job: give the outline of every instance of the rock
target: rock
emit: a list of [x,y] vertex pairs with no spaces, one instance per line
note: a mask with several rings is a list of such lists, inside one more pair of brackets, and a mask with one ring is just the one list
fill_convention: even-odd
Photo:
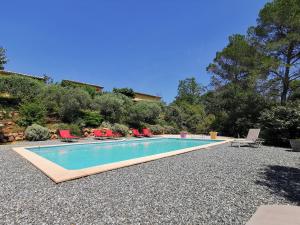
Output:
[[22,136],[16,136],[15,138],[15,142],[16,141],[24,140],[24,137]]
[[13,142],[15,139],[15,137],[11,135],[11,136],[8,137],[8,141],[11,142]]

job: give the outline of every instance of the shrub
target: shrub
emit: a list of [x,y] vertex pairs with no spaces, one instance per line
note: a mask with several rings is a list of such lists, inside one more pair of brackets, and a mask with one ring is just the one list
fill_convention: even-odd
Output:
[[122,94],[130,98],[134,98],[135,93],[134,93],[133,89],[129,88],[113,88],[113,93],[117,93]]
[[112,127],[112,130],[115,132],[117,132],[123,135],[124,136],[128,135],[129,134],[129,130],[128,126],[121,124],[116,123],[116,125],[115,123]]
[[34,124],[32,123],[43,124],[44,122],[44,121],[46,113],[45,107],[41,104],[34,102],[29,102],[22,104],[20,107],[20,112],[21,118],[18,122],[19,125],[24,126],[28,126]]
[[112,129],[112,127],[111,123],[107,121],[104,121],[102,122],[100,127],[103,128]]
[[62,124],[64,123],[58,125],[58,130],[70,130],[71,134],[78,136],[81,136],[81,131],[80,127],[76,124]]
[[167,134],[179,134],[179,132],[180,132],[178,128],[173,127],[173,126],[166,125],[162,128],[164,128],[164,133]]
[[83,111],[83,115],[82,119],[84,124],[84,126],[91,127],[98,127],[101,123],[103,121],[102,117],[99,113],[99,112],[92,111],[86,110],[87,111]]
[[76,121],[82,114],[82,110],[88,109],[90,105],[91,101],[91,99],[90,95],[86,92],[79,88],[70,88],[65,91],[65,92],[63,96],[61,96],[61,101],[59,107],[60,107],[59,112],[59,114],[63,121],[71,123]]
[[31,101],[36,98],[41,91],[45,84],[41,81],[30,78],[23,77],[21,76],[14,75],[12,76],[1,76],[0,79],[0,93],[8,93],[22,102]]
[[63,87],[59,85],[55,84],[47,87],[43,89],[42,93],[40,95],[40,101],[44,103],[49,115],[53,116],[58,117],[64,122],[73,123],[79,119],[83,115],[82,111],[90,108],[91,102],[91,96],[87,92],[80,88]]
[[161,105],[159,103],[142,101],[135,104],[130,108],[129,113],[128,121],[130,125],[139,127],[143,123],[155,124],[159,116],[162,111]]
[[128,108],[133,104],[132,100],[122,94],[119,94],[107,93],[100,96],[96,96],[93,102],[93,109],[98,110],[105,120],[114,123],[122,122],[126,118],[128,113]]
[[32,141],[39,141],[46,140],[50,138],[50,134],[49,129],[41,126],[37,124],[34,124],[30,126],[25,130],[25,136],[27,140]]
[[299,102],[293,105],[281,106],[277,106],[263,112],[260,118],[260,123],[263,130],[262,134],[264,139],[265,139],[267,144],[276,145],[288,145],[289,139],[296,138],[300,138],[300,104]]
[[149,125],[148,127],[151,131],[152,133],[156,135],[163,134],[164,132],[164,127],[163,127],[160,125]]

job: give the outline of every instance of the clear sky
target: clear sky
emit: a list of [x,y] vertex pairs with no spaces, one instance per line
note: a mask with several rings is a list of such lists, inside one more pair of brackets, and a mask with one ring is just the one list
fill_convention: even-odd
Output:
[[137,91],[161,95],[166,102],[170,102],[176,96],[178,81],[187,77],[195,76],[200,83],[208,84],[210,78],[206,71],[206,67],[214,58],[216,51],[220,50],[227,44],[229,35],[236,33],[245,34],[248,26],[254,25],[259,11],[267,1],[263,0],[130,0],[52,0],[45,1],[36,0],[10,0],[1,2],[0,27],[0,45],[7,49],[7,54],[9,61],[5,69],[13,71],[37,75],[48,74],[56,81],[63,79],[69,79],[102,85],[108,91],[115,87],[130,87]]

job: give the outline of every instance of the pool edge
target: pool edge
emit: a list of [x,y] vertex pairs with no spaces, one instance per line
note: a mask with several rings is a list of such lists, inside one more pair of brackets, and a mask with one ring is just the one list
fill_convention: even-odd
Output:
[[[155,160],[163,158],[177,155],[218,145],[224,144],[229,142],[232,140],[224,140],[218,142],[207,144],[200,146],[192,147],[159,154],[137,158],[108,164],[86,168],[85,169],[71,170],[66,169],[51,161],[38,155],[38,154],[26,149],[27,147],[18,147],[12,148],[13,150],[27,160],[37,168],[40,170],[50,178],[56,183],[58,183],[83,177],[103,172],[116,169],[134,165]],[[89,144],[88,142],[83,144]]]

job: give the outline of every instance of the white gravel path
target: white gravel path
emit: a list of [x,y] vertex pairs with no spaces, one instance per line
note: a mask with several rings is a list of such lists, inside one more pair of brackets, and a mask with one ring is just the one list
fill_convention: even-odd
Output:
[[[291,152],[287,149],[271,147],[263,147],[259,149],[244,147],[239,149],[223,145],[129,167],[119,169],[59,184],[55,184],[45,175],[10,149],[12,145],[0,145],[0,224],[77,224],[201,224],[205,225],[216,224],[244,224],[251,216],[259,205],[266,204],[287,204],[300,205],[300,153]],[[43,142],[40,144],[49,144],[49,142]],[[37,145],[37,142],[29,144]]]

